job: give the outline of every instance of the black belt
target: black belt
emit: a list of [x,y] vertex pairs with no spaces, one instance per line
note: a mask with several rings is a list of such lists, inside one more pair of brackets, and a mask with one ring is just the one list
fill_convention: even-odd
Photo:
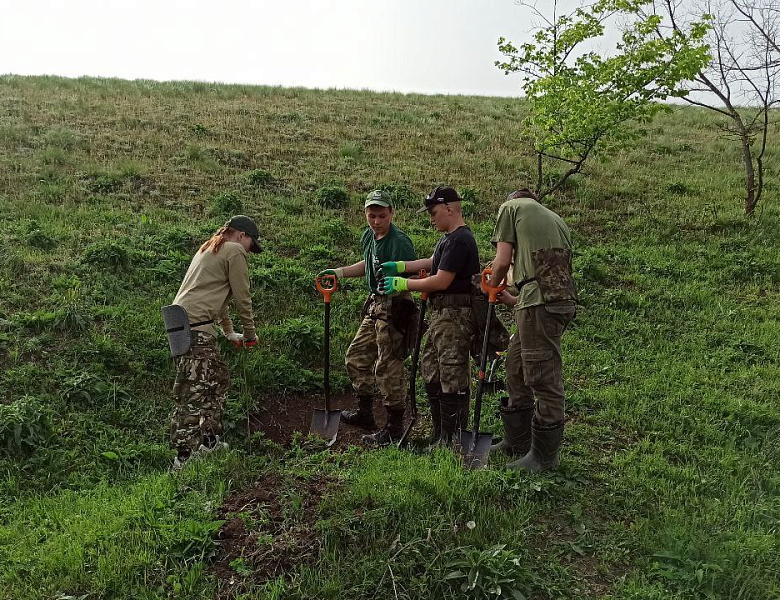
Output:
[[429,299],[430,305],[436,308],[472,307],[472,294],[459,293],[461,294],[453,293],[455,294],[444,294],[432,295]]
[[519,291],[527,284],[532,282],[537,281],[537,277],[535,275],[534,277],[526,279],[523,280],[514,284],[514,287]]
[[[208,320],[194,323],[190,323],[190,328],[196,327],[213,323],[215,321],[212,319]],[[170,333],[184,330],[184,326],[175,327],[166,329],[166,333]]]

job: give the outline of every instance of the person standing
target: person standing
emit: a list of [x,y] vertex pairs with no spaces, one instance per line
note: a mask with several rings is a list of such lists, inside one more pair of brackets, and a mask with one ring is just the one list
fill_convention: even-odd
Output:
[[510,264],[515,263],[510,277],[520,294],[515,297],[505,291],[499,298],[501,302],[513,306],[517,330],[510,343],[506,363],[508,398],[502,399],[501,414],[505,432],[504,440],[492,448],[523,457],[508,464],[508,468],[538,472],[558,467],[564,427],[565,401],[561,347],[562,335],[575,316],[577,296],[572,274],[572,247],[570,230],[561,217],[541,204],[530,190],[524,187],[510,194],[500,207],[491,242],[496,246],[496,256],[492,265],[492,282],[502,281],[509,274]]
[[[421,369],[433,422],[432,443],[452,444],[456,430],[467,428],[469,409],[470,369],[470,350],[474,336],[478,334],[473,307],[472,276],[480,272],[478,250],[474,235],[463,219],[460,195],[450,186],[438,186],[425,198],[424,205],[418,212],[428,211],[432,226],[444,234],[437,244],[432,257],[411,262],[387,262],[382,264],[383,278],[381,293],[413,291],[428,292],[430,313],[428,335],[422,356]],[[432,275],[424,279],[408,279],[397,276],[406,272],[415,273],[421,269],[427,269]]]
[[[173,466],[178,469],[197,451],[211,450],[221,445],[222,420],[229,383],[229,373],[217,347],[217,323],[225,337],[236,347],[249,347],[257,345],[248,272],[248,255],[262,251],[258,241],[259,233],[256,223],[248,216],[238,215],[232,218],[201,246],[190,265],[172,304],[185,308],[191,334],[189,350],[176,357],[177,374],[173,388],[175,408],[170,431],[170,444],[178,452]],[[227,309],[232,299],[238,312],[243,333],[236,333]]]
[[[390,194],[384,190],[375,190],[368,194],[364,204],[367,227],[361,239],[363,260],[348,266],[325,270],[319,273],[335,275],[338,279],[365,276],[369,294],[363,309],[363,318],[357,332],[346,353],[345,364],[359,404],[356,409],[342,411],[342,422],[375,432],[362,438],[368,445],[388,445],[402,436],[406,393],[406,379],[403,362],[406,356],[405,328],[408,324],[405,315],[413,303],[410,293],[379,295],[379,264],[392,260],[413,261],[415,257],[414,247],[408,236],[392,222],[394,209]],[[376,387],[388,415],[385,426],[378,430],[372,413]]]

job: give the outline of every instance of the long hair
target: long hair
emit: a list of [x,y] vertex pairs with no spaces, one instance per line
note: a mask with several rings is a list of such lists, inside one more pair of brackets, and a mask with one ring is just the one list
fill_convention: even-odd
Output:
[[216,254],[224,243],[227,241],[227,238],[237,231],[231,227],[223,226],[207,241],[200,247],[200,253],[204,252],[209,249],[211,249],[212,253]]

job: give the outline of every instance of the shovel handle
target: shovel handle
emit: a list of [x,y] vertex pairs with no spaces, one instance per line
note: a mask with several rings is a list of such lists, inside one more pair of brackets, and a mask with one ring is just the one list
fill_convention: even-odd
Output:
[[324,275],[316,276],[316,288],[323,296],[325,304],[330,304],[332,294],[338,290],[338,280],[336,276],[331,274]]
[[[418,274],[418,279],[424,279],[428,277],[428,274],[426,269],[420,269],[419,273]],[[421,295],[421,300],[426,301],[427,301],[429,297],[429,293],[427,292],[422,292]]]
[[503,279],[498,286],[491,286],[488,282],[489,275],[492,275],[492,267],[488,266],[482,272],[480,285],[482,292],[488,295],[489,302],[495,304],[497,301],[497,297],[507,286],[506,279]]

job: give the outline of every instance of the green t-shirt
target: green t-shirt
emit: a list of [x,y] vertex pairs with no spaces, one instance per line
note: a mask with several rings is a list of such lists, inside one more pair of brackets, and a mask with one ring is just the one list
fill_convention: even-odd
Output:
[[379,240],[375,240],[372,229],[368,226],[362,235],[361,243],[365,265],[366,280],[371,293],[378,293],[378,273],[381,263],[391,261],[414,261],[416,257],[413,245],[409,237],[391,222],[389,233]]
[[[532,260],[532,253],[537,250],[551,248],[560,248],[571,249],[571,233],[561,217],[535,200],[528,198],[520,198],[507,201],[499,208],[498,215],[491,240],[494,245],[501,241],[513,244],[515,250],[512,280],[515,285],[535,276],[535,267]],[[516,309],[545,304],[537,283],[533,281],[526,284],[521,288]]]

